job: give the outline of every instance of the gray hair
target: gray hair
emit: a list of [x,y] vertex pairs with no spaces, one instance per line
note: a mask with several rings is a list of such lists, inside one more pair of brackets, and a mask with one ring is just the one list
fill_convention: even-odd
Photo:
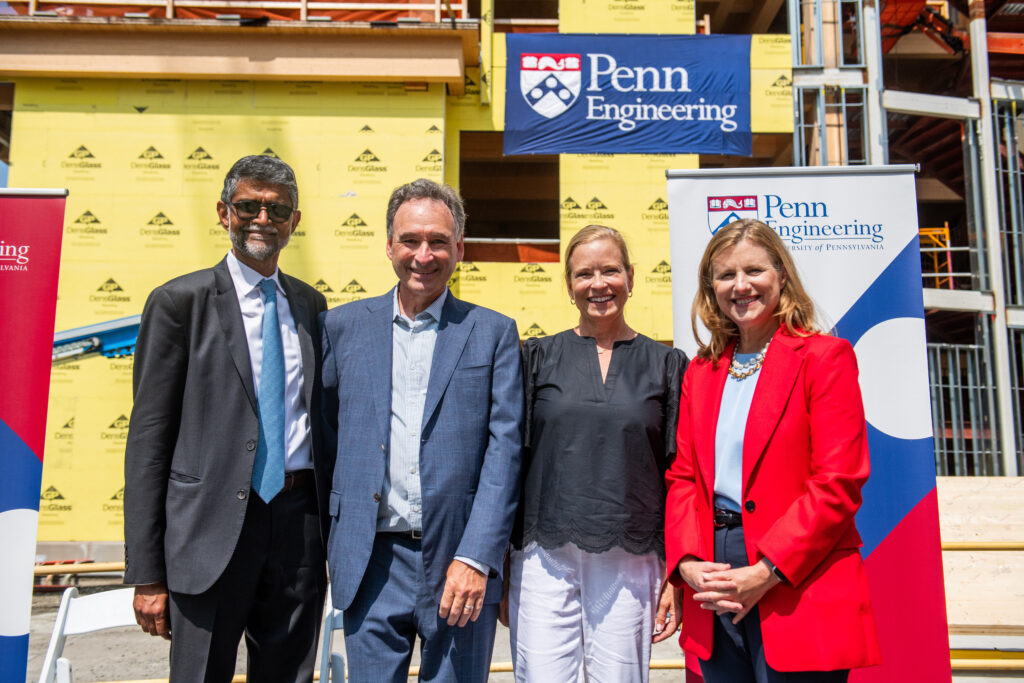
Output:
[[457,192],[447,184],[439,184],[431,180],[420,178],[410,183],[400,186],[393,191],[388,203],[386,218],[386,224],[387,236],[389,241],[393,238],[394,228],[394,218],[400,207],[406,202],[419,199],[429,199],[443,203],[449,210],[452,216],[455,229],[455,240],[461,240],[465,231],[466,216],[463,201]]
[[249,155],[238,160],[231,168],[226,175],[220,200],[226,204],[231,202],[237,188],[239,181],[252,181],[263,184],[278,186],[287,190],[293,209],[298,208],[298,191],[296,179],[292,168],[286,163],[278,158],[265,155]]

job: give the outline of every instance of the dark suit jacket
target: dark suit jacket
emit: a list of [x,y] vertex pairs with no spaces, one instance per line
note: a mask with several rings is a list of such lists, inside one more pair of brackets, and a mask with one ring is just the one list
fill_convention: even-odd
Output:
[[[439,601],[448,566],[456,555],[475,560],[496,570],[488,583],[484,602],[497,603],[501,598],[500,570],[511,531],[519,490],[523,393],[517,330],[514,321],[491,310],[460,301],[449,293],[441,313],[425,402],[421,431],[420,472],[423,501],[423,559],[426,581]],[[333,309],[323,317],[325,439],[337,455],[329,508],[333,522],[328,551],[334,607],[346,610],[357,592],[371,554],[380,499],[384,492],[385,462],[390,444],[393,292]]]
[[[241,314],[226,259],[214,267],[181,276],[153,290],[144,307],[135,355],[133,383],[134,399],[125,456],[125,518],[126,584],[143,584],[165,581],[171,591],[195,595],[209,589],[222,573],[232,555],[245,518],[259,426],[251,364]],[[322,511],[326,506],[333,460],[324,458],[319,420],[320,335],[317,315],[327,307],[323,296],[308,285],[281,272],[280,279],[296,323],[301,349],[305,398],[310,417],[317,492]]]

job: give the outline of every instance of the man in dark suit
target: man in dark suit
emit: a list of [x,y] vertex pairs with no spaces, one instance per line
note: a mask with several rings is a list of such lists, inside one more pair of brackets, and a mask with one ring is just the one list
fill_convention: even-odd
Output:
[[291,167],[276,158],[252,155],[239,160],[227,174],[217,211],[233,247],[215,267],[181,276],[153,290],[143,311],[134,364],[134,402],[125,455],[125,583],[136,585],[134,605],[138,622],[146,632],[170,639],[171,682],[227,682],[233,677],[239,640],[244,632],[248,648],[248,680],[264,682],[311,681],[326,584],[324,550],[327,526],[320,521],[319,510],[325,508],[334,459],[323,457],[319,413],[320,334],[316,316],[326,308],[325,298],[308,285],[277,270],[278,257],[299,222],[297,185]]
[[463,253],[464,209],[453,189],[422,179],[394,190],[387,211],[387,253],[400,282],[388,294],[334,308],[324,316],[324,410],[327,441],[336,443],[336,462],[329,506],[332,522],[328,551],[334,607],[343,609],[350,682],[405,681],[416,636],[422,639],[420,679],[435,681],[486,681],[502,590],[500,573],[518,499],[523,401],[517,330],[514,321],[496,312],[455,299],[446,285]]

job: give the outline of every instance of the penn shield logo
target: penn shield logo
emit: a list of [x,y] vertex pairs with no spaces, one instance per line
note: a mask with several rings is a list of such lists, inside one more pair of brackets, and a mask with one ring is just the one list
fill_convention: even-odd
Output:
[[326,294],[334,292],[334,291],[325,280],[319,279],[313,286],[318,292]]
[[51,485],[41,492],[40,500],[50,502],[48,501],[65,500],[65,497],[55,486]]
[[436,164],[441,162],[444,156],[436,149],[432,149],[422,160],[424,162]]
[[139,154],[138,159],[149,160],[155,160],[164,158],[162,154],[153,146],[149,146],[148,148]]
[[523,331],[523,337],[528,338],[534,338],[547,336],[547,334],[537,323],[533,323],[527,329]]
[[561,202],[560,207],[563,210],[567,210],[572,211],[577,210],[581,210],[583,207],[570,196]]
[[376,156],[374,152],[367,148],[354,159],[355,163],[362,163],[367,164],[381,161],[379,157]]
[[147,225],[156,226],[166,226],[173,225],[173,222],[163,212],[159,212],[148,221]]
[[535,112],[548,119],[554,118],[564,113],[576,102],[581,89],[581,54],[541,54],[525,53],[520,56],[520,90],[526,102]]
[[711,234],[715,234],[721,228],[734,221],[746,218],[758,219],[758,199],[756,195],[732,195],[730,196],[707,196],[707,223]]
[[190,161],[209,161],[214,158],[201,146],[199,146],[190,154],[185,158]]
[[99,292],[108,293],[124,291],[122,287],[111,277],[107,279],[104,283],[99,286],[97,290]]
[[79,160],[90,159],[95,158],[94,154],[84,145],[81,145],[69,154],[67,158]]
[[128,428],[129,424],[129,419],[125,414],[121,414],[109,425],[108,429],[113,430],[124,430]]

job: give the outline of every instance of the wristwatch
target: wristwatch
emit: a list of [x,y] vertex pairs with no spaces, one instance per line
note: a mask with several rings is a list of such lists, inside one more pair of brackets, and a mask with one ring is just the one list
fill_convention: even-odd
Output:
[[784,574],[778,568],[769,558],[763,557],[764,560],[768,565],[771,571],[780,581],[784,583],[788,583],[788,581]]

